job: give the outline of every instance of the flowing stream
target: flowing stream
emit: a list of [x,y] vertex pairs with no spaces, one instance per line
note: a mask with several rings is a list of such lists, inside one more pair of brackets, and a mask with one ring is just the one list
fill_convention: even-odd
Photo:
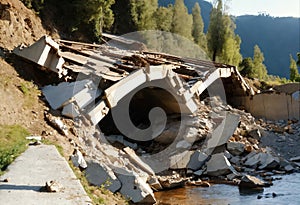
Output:
[[240,191],[237,186],[217,184],[207,188],[199,187],[188,187],[171,190],[160,192],[154,193],[160,205],[205,205],[211,204],[214,205],[272,205],[300,205],[300,175],[298,172],[297,174],[293,174],[281,176],[274,176],[274,178],[283,178],[280,180],[275,180],[273,183],[274,185],[259,192],[248,192]]

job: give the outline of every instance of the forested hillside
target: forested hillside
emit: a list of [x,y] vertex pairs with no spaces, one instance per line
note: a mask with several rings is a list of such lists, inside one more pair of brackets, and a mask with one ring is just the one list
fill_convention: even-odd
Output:
[[[266,66],[269,74],[276,75],[289,78],[289,65],[290,61],[289,57],[290,53],[296,60],[296,53],[300,51],[300,19],[291,17],[277,18],[266,15],[253,16],[245,15],[246,16],[233,17],[236,24],[236,28],[235,32],[241,37],[241,53],[244,58],[253,56],[253,49],[256,44],[258,45],[264,54]],[[200,4],[202,17],[204,22],[204,30],[206,33],[209,23],[209,17],[212,5],[206,1],[202,0],[184,0],[185,3],[190,13],[196,1]],[[159,0],[159,6],[166,6],[175,2],[175,0]]]
[[[244,65],[251,65],[254,55],[254,48],[257,44],[259,50],[262,54],[261,63],[265,64],[269,74],[289,78],[290,54],[292,55],[293,59],[297,59],[296,53],[300,51],[300,31],[299,27],[300,22],[300,18],[276,18],[266,15],[233,17],[226,13],[223,8],[217,6],[224,4],[219,0],[214,6],[204,0],[88,0],[84,1],[76,0],[21,0],[27,7],[35,10],[37,14],[41,16],[44,27],[49,31],[53,30],[58,32],[62,38],[84,41],[94,42],[101,41],[101,32],[106,32],[120,35],[140,30],[159,30],[178,34],[192,40],[207,52],[211,59],[224,63],[233,64],[237,66],[244,59],[249,58],[244,61]],[[221,29],[216,29],[216,25],[220,25]],[[215,11],[214,15],[210,15],[211,11]],[[251,75],[247,77],[254,77],[257,75]],[[210,23],[211,18],[215,22]]]

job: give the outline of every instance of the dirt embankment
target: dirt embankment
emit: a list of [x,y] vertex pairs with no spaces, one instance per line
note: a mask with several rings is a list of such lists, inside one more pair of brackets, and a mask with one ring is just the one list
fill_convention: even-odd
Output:
[[30,44],[37,40],[42,36],[46,34],[47,32],[43,27],[42,23],[39,17],[31,10],[25,7],[21,1],[17,0],[1,0],[0,3],[0,48],[4,48],[10,50],[11,50],[18,46],[22,44]]

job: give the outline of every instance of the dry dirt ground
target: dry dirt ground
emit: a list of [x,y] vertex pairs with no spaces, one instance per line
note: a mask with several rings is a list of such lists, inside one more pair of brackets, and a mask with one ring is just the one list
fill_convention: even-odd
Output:
[[[14,56],[11,52],[14,48],[23,44],[30,45],[46,34],[55,38],[59,37],[57,33],[50,32],[44,29],[44,26],[39,17],[31,10],[25,7],[21,1],[17,0],[0,0],[0,124],[6,125],[19,124],[25,128],[33,135],[43,136],[44,141],[61,146],[63,154],[67,161],[74,150],[74,143],[77,143],[78,137],[70,131],[68,136],[61,135],[58,131],[48,124],[45,118],[44,114],[49,112],[54,115],[59,114],[49,110],[48,106],[43,99],[40,89],[42,86],[54,83],[57,78],[54,74],[44,72],[38,69],[37,66],[26,62],[21,59]],[[104,193],[102,189],[98,189],[92,188],[93,192],[95,196],[103,198],[107,204],[124,204],[125,202],[120,196],[116,196],[108,191]],[[73,124],[72,120],[65,119],[62,121],[71,128]]]

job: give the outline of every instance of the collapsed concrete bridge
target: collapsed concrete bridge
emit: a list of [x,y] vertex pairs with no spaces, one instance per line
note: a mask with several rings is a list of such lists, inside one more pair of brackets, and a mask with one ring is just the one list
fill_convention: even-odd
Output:
[[[63,114],[73,118],[78,116],[83,109],[94,125],[98,123],[108,114],[110,110],[117,107],[129,97],[132,98],[135,93],[139,91],[139,97],[133,98],[149,106],[138,111],[144,112],[154,106],[163,107],[167,114],[174,113],[192,113],[196,111],[197,107],[197,98],[215,82],[219,79],[224,79],[224,85],[231,89],[225,89],[232,95],[233,91],[236,96],[245,96],[254,95],[254,91],[245,81],[239,73],[236,67],[228,65],[206,61],[179,57],[162,53],[148,51],[128,50],[123,50],[104,45],[91,44],[62,40],[56,42],[47,36],[43,36],[39,41],[28,47],[14,49],[14,53],[39,65],[43,68],[57,73],[60,78],[75,80],[74,76],[78,75],[91,76],[88,78],[93,79],[97,78],[96,83],[91,80],[78,82],[73,84],[71,88],[66,83],[57,89],[61,91],[59,96],[48,87],[45,88],[43,92],[53,109],[63,109]],[[133,44],[137,42],[127,41],[110,35],[106,35],[111,38],[118,39],[122,43]],[[224,92],[224,88],[219,88]],[[52,95],[56,95],[54,99]]]
[[[75,155],[71,157],[74,164],[84,169],[88,181],[93,185],[104,186],[113,192],[119,191],[123,195],[135,202],[143,204],[152,204],[156,202],[152,190],[158,190],[184,184],[186,179],[174,180],[159,174],[165,170],[192,170],[195,176],[200,176],[204,173],[210,176],[226,175],[230,173],[240,176],[230,163],[222,150],[239,125],[240,121],[239,115],[227,113],[223,116],[223,110],[229,109],[216,100],[212,120],[219,126],[215,127],[209,120],[207,107],[198,101],[204,97],[219,95],[226,97],[229,102],[239,99],[251,98],[256,94],[238,72],[237,68],[233,66],[150,51],[146,51],[142,44],[110,35],[105,35],[123,44],[129,45],[129,49],[120,49],[106,45],[100,45],[61,40],[54,41],[49,37],[45,36],[29,47],[21,47],[14,50],[15,54],[35,63],[45,70],[56,73],[62,82],[55,86],[49,85],[42,89],[44,96],[54,110],[60,109],[63,115],[73,119],[83,115],[88,118],[93,125],[100,125],[101,130],[106,136],[98,135],[91,133],[79,137],[84,142],[79,146],[86,151],[84,159],[77,146]],[[156,150],[146,149],[149,144],[143,145],[146,140],[156,141],[159,145],[173,141],[156,154]],[[176,130],[179,126],[177,121],[185,121],[189,125],[182,132]],[[121,150],[111,145],[105,141],[117,141],[124,145]],[[192,143],[206,139],[205,149],[200,146],[192,147]],[[255,124],[253,117],[245,117],[251,125]],[[242,153],[247,145],[233,142],[233,146],[242,145]],[[115,125],[123,135],[113,135],[116,130]],[[165,115],[170,116],[173,120],[169,121]],[[177,132],[180,137],[173,139]],[[178,119],[178,114],[186,120]],[[167,129],[163,130],[165,124]]]

